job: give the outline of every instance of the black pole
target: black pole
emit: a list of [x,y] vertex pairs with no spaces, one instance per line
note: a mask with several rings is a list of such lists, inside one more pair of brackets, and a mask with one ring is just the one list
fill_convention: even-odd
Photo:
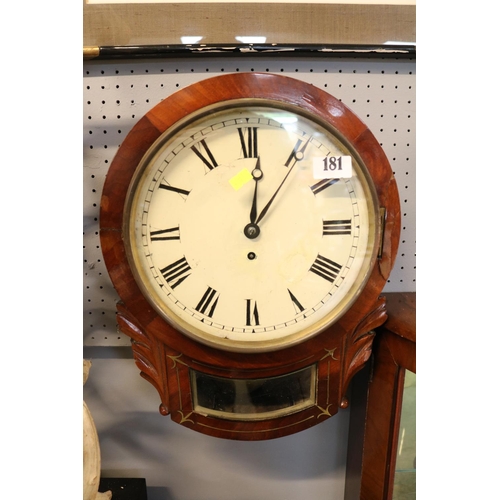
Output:
[[125,46],[106,46],[84,47],[84,59],[128,59],[167,58],[201,56],[269,56],[288,57],[309,55],[310,56],[323,56],[341,58],[389,58],[416,59],[416,44],[366,45],[342,44],[270,44],[266,45],[260,44],[179,44],[177,45],[147,45]]

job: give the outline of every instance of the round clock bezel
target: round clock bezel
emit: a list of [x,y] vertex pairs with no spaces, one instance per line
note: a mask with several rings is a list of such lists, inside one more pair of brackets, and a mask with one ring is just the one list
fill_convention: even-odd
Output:
[[[370,277],[378,257],[381,234],[380,214],[378,193],[369,169],[356,149],[340,130],[322,116],[302,107],[284,94],[279,100],[265,97],[240,97],[215,101],[191,112],[185,116],[169,125],[149,147],[137,166],[129,184],[125,200],[122,232],[128,262],[136,283],[147,302],[153,307],[157,314],[173,327],[193,340],[217,349],[228,351],[248,353],[270,352],[290,347],[303,342],[319,334],[341,319],[344,315],[358,299]],[[217,337],[209,334],[186,322],[165,305],[154,289],[149,286],[137,264],[135,256],[136,252],[131,243],[131,236],[133,221],[132,208],[135,193],[145,169],[175,138],[177,134],[194,122],[218,112],[251,107],[265,107],[291,112],[313,122],[337,140],[354,159],[359,178],[369,206],[368,212],[370,217],[369,242],[370,255],[366,257],[361,270],[349,290],[334,309],[304,330],[269,340],[259,341],[242,341]]]

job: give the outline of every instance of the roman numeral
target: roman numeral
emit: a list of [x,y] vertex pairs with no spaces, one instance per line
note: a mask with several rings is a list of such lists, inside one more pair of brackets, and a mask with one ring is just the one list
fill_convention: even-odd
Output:
[[[239,135],[244,158],[258,158],[257,137],[257,133],[258,127],[246,127],[244,128],[238,128]],[[246,140],[244,139],[246,134]]]
[[324,279],[332,283],[333,283],[336,278],[341,270],[342,266],[333,261],[322,256],[318,254],[318,256],[309,270]]
[[246,326],[260,326],[259,319],[259,315],[256,301],[252,299],[246,299]]
[[211,287],[208,287],[202,298],[198,304],[195,309],[199,312],[208,316],[212,318],[213,315],[218,302],[219,297],[219,293]]
[[190,274],[191,269],[184,256],[182,258],[169,265],[162,269],[160,271],[164,278],[170,286],[173,289],[182,283]]
[[289,289],[287,289],[289,293],[291,301],[293,302],[295,308],[297,313],[302,312],[306,309],[300,304],[300,303],[298,300],[292,293]]
[[340,179],[324,179],[310,187],[314,195],[315,195],[332,185],[336,183]]
[[351,235],[351,220],[327,220],[323,222],[323,235]]
[[[210,170],[218,166],[218,165],[213,155],[207,145],[203,138],[197,145],[192,145],[191,149],[201,160]],[[201,145],[205,151],[205,155],[201,150],[198,145]]]
[[153,231],[150,232],[151,240],[152,241],[180,240],[180,233],[179,226],[166,229]]
[[172,186],[166,183],[160,183],[159,188],[169,191],[175,192],[181,195],[185,196],[189,195],[190,191],[185,190],[177,187]]

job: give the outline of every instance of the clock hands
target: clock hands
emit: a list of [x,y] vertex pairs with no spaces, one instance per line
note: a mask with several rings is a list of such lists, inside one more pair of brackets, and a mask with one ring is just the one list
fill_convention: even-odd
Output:
[[263,173],[260,167],[260,157],[258,157],[256,165],[252,173],[253,178],[255,182],[254,194],[250,214],[250,223],[246,225],[244,229],[244,233],[249,239],[253,239],[257,237],[260,233],[260,229],[256,223],[257,213],[257,195],[258,183],[263,177]]
[[292,170],[295,165],[295,164],[291,167],[273,195],[263,209],[254,224],[258,224],[262,219],[268,211],[270,207],[277,195],[283,185],[290,174]]
[[257,193],[258,181],[263,178],[263,173],[260,167],[260,157],[258,157],[256,165],[253,171],[252,170],[252,175],[255,181],[254,195],[250,215],[250,221],[253,225],[256,223],[257,211]]
[[[273,195],[257,217],[256,215],[257,211],[256,203],[257,197],[257,188],[258,182],[263,176],[262,170],[260,168],[260,157],[259,157],[255,168],[252,173],[255,182],[255,187],[253,201],[250,216],[250,222],[244,229],[244,234],[250,239],[256,238],[260,233],[259,223],[267,213],[275,199],[297,162],[303,160],[305,150],[312,139],[311,135],[303,145],[301,139],[298,140],[296,145],[285,165],[290,168]],[[292,160],[296,160],[291,165]]]

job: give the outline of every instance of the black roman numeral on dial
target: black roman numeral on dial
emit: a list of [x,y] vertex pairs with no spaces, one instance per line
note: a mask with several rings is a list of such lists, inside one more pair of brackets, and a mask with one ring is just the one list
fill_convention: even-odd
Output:
[[165,183],[160,183],[159,188],[162,189],[169,191],[175,192],[181,195],[186,196],[191,192]]
[[323,235],[351,235],[351,219],[348,220],[327,220],[323,221]]
[[333,261],[322,256],[318,254],[318,256],[309,270],[324,279],[332,283],[333,283],[336,278],[341,270],[342,266]]
[[305,309],[298,300],[289,289],[287,289],[291,300],[294,305],[294,306],[296,309],[297,313],[302,312],[305,310]]
[[157,241],[176,240],[180,240],[180,233],[179,226],[174,227],[161,230],[151,231],[150,235],[151,237],[151,241]]
[[257,133],[258,127],[246,127],[242,128],[238,127],[238,132],[241,144],[244,159],[245,158],[258,158],[257,137]]
[[190,276],[191,269],[184,256],[182,258],[176,261],[171,264],[160,270],[161,274],[170,286],[173,289],[180,285],[186,278]]
[[310,187],[314,195],[316,195],[320,192],[332,185],[336,183],[340,179],[324,179]]
[[219,299],[219,293],[214,289],[209,286],[195,309],[199,312],[206,315],[211,318],[212,318]]
[[256,301],[252,299],[246,299],[246,326],[259,326],[260,324],[259,319],[259,315]]
[[[191,147],[191,149],[209,169],[210,170],[218,166],[218,164],[209,148],[208,147],[205,140],[203,138],[198,144]],[[201,144],[202,148],[199,146]],[[203,147],[204,153],[202,150]]]

